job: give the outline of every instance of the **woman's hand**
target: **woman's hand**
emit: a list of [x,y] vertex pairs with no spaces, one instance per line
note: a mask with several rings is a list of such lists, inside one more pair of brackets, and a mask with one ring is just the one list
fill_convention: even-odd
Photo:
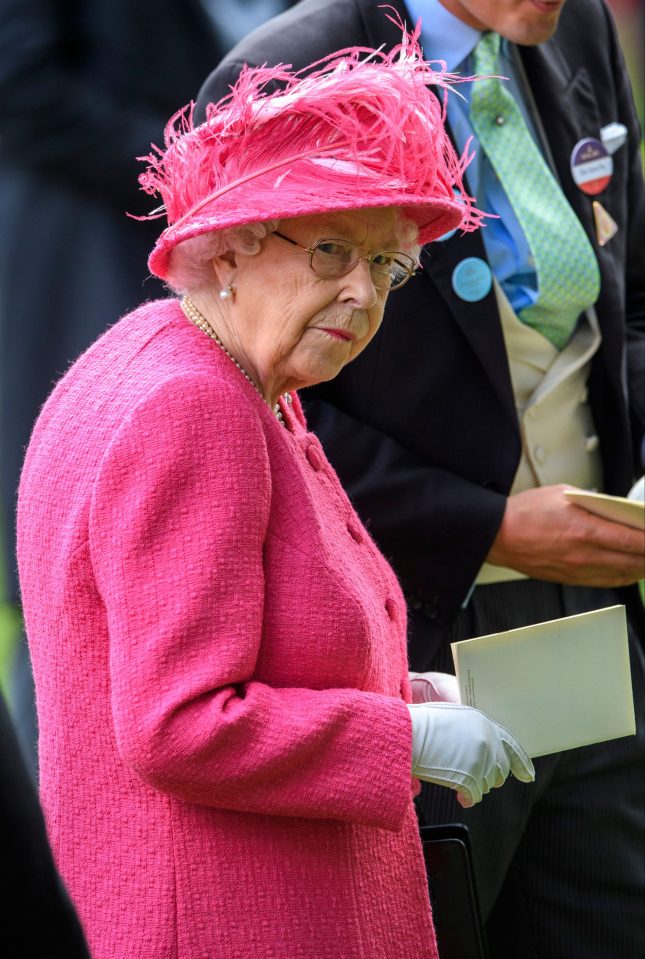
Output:
[[412,772],[418,779],[455,789],[458,801],[465,809],[475,805],[492,789],[502,785],[510,773],[523,782],[533,782],[535,775],[533,764],[521,745],[505,728],[477,709],[462,705],[435,702],[420,704],[408,704],[413,729]]
[[412,692],[412,702],[416,704],[434,702],[449,702],[459,704],[460,700],[459,686],[456,676],[440,672],[416,672],[410,671],[409,676]]

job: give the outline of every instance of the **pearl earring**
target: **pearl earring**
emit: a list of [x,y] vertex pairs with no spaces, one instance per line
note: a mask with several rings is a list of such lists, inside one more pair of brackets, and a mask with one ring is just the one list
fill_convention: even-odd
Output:
[[224,301],[232,299],[235,292],[235,288],[232,284],[219,291],[219,298]]

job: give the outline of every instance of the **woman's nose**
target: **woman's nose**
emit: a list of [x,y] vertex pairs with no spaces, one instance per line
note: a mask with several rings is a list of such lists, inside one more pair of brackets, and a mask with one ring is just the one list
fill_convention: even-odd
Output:
[[367,258],[361,258],[353,269],[343,277],[345,298],[351,298],[359,308],[369,309],[377,303],[378,293],[373,281],[369,262]]

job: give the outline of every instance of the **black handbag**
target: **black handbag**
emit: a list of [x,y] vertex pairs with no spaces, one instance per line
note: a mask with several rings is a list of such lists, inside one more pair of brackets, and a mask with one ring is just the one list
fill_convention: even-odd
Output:
[[475,885],[468,827],[459,823],[420,827],[420,831],[439,953],[442,959],[487,959],[488,954],[484,929]]

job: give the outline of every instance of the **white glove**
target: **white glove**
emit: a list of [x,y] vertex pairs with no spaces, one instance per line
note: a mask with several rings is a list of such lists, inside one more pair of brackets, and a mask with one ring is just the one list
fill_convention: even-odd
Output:
[[412,692],[412,703],[445,702],[460,703],[459,685],[455,675],[438,672],[416,672],[410,671],[409,676]]
[[456,790],[458,803],[466,809],[481,801],[483,795],[504,783],[510,772],[522,782],[534,782],[535,774],[532,762],[516,739],[502,726],[482,712],[472,707],[448,703],[408,704],[412,725],[412,773],[417,778]]

